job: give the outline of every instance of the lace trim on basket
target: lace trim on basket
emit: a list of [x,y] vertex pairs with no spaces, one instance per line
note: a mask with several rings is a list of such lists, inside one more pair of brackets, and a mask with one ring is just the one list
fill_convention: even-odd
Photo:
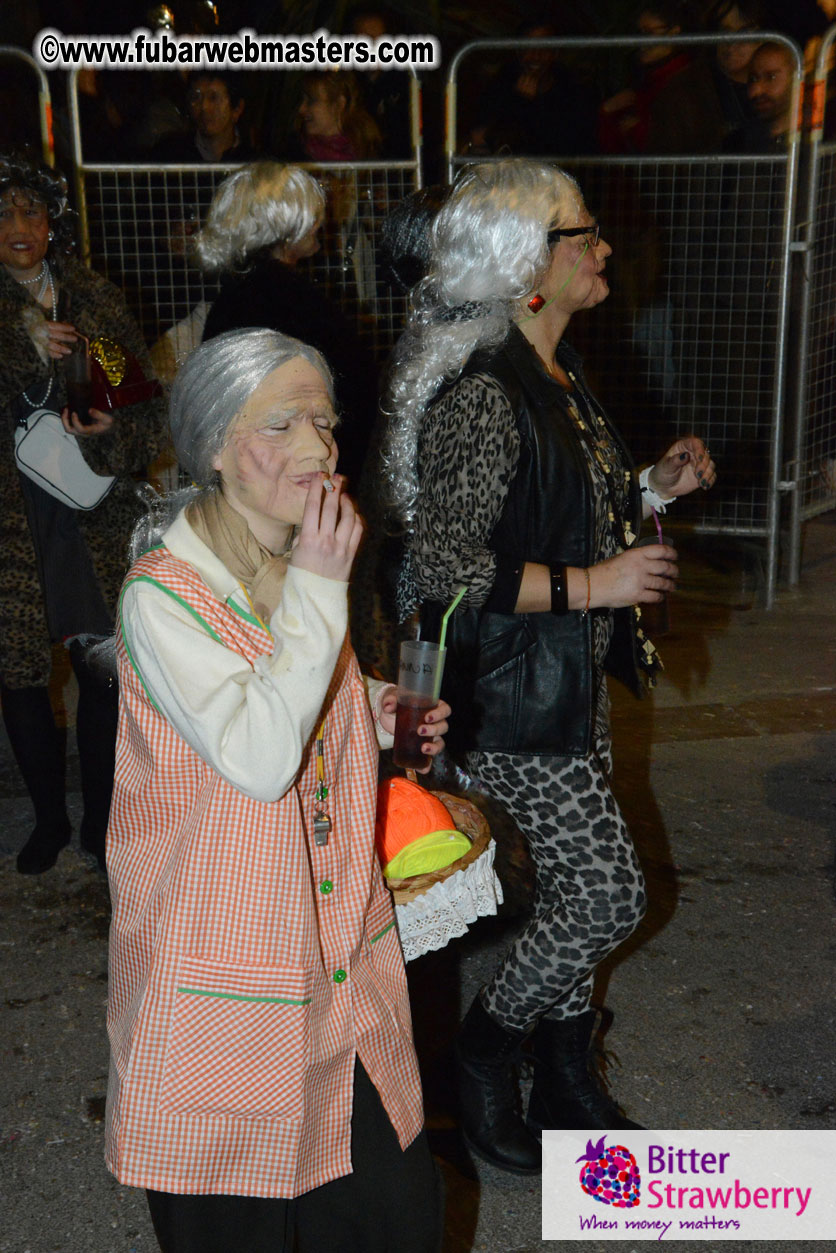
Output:
[[426,892],[403,904],[396,904],[396,919],[405,961],[413,960],[425,953],[443,948],[453,939],[460,938],[478,917],[495,915],[503,897],[501,885],[493,869],[496,844],[492,839],[484,852],[466,868],[435,884]]

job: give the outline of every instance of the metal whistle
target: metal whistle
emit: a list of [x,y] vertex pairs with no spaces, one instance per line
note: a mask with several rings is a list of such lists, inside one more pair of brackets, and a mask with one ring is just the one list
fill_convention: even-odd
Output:
[[314,816],[313,829],[315,846],[327,846],[329,834],[332,828],[332,823],[330,817],[322,811],[318,811]]

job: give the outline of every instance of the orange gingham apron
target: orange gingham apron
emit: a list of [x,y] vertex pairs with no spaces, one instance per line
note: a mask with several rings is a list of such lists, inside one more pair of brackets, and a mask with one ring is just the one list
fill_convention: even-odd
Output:
[[[265,804],[245,796],[209,767],[159,714],[129,658],[120,622],[117,643],[121,702],[114,791],[108,835],[108,865],[113,903],[108,1020],[112,1054],[105,1144],[107,1165],[122,1183],[161,1191],[291,1197],[351,1172],[350,1125],[355,1051],[378,1090],[403,1149],[414,1139],[424,1121],[403,964],[391,903],[373,848],[378,749],[358,664],[346,639],[324,705],[324,751],[332,830],[326,846],[315,846],[312,834],[316,772],[313,739],[305,752],[296,782],[279,801]],[[273,650],[272,637],[255,621],[219,601],[193,568],[160,547],[143,556],[127,577],[154,580],[188,606],[210,633],[251,662]]]

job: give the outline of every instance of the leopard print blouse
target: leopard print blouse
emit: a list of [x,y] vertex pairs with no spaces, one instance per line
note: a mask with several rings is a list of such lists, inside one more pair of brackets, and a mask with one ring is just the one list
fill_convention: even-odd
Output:
[[[520,440],[514,411],[498,381],[487,372],[462,377],[426,414],[419,439],[418,465],[421,488],[414,529],[399,581],[398,602],[400,616],[405,619],[423,599],[449,603],[463,583],[468,589],[462,603],[467,607],[480,607],[490,594],[495,579],[496,559],[488,541],[502,511],[519,462]],[[589,469],[594,498],[594,562],[601,561],[622,551],[625,545],[619,519],[630,515],[626,468],[615,444],[608,437],[597,404],[578,378],[570,375],[574,387],[566,398]],[[595,615],[595,664],[602,664],[612,631],[611,615]]]

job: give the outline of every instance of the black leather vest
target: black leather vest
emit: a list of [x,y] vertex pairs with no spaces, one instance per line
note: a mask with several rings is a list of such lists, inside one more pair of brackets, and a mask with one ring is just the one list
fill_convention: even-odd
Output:
[[[593,728],[592,614],[566,613],[497,614],[477,608],[456,613],[448,624],[444,694],[454,710],[448,742],[454,751],[473,749],[529,754],[581,756],[590,752]],[[593,487],[585,456],[569,413],[566,391],[546,374],[524,336],[514,327],[503,345],[489,356],[473,355],[462,374],[490,373],[502,387],[515,413],[520,437],[520,460],[502,513],[488,542],[493,551],[524,561],[585,567],[592,563]],[[644,691],[638,675],[633,611],[615,610],[614,632],[606,666],[638,695]],[[639,480],[628,452],[610,424],[607,429],[633,475],[632,522],[636,533],[641,515]],[[422,636],[436,639],[443,606],[426,602],[422,607]],[[558,361],[584,385],[580,360],[568,345],[559,346]]]

